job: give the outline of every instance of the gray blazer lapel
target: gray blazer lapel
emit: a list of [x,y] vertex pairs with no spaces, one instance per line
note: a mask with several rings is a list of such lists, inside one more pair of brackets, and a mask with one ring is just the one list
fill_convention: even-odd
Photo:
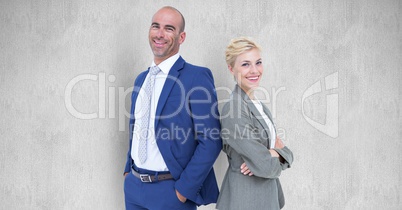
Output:
[[271,113],[267,106],[265,104],[261,103],[263,107],[263,110],[268,117],[271,121],[274,127],[274,128],[276,132],[276,127],[274,121],[273,121]]
[[[272,137],[271,136],[271,132],[267,132],[269,131],[269,128],[265,121],[261,115],[261,114],[255,106],[251,99],[248,96],[237,84],[233,92],[239,95],[242,99],[247,105],[251,112],[260,124],[264,131],[266,135],[267,137],[268,135],[268,146]],[[272,123],[272,120],[271,115],[269,111],[269,109],[267,113],[265,105],[263,105],[263,109],[264,111],[270,119]]]

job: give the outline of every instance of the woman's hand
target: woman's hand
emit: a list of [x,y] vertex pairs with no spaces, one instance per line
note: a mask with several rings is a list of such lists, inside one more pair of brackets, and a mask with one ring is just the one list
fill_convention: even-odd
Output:
[[281,149],[285,147],[285,146],[282,140],[278,137],[276,137],[275,145],[274,148],[276,148]]
[[[250,170],[246,164],[247,163],[244,163],[240,166],[241,172],[244,175],[252,176],[254,175]],[[284,148],[285,146],[282,140],[278,137],[276,137],[275,146],[275,148],[280,149]],[[278,152],[273,149],[269,149],[269,151],[272,157],[276,157],[280,159],[281,162],[283,162],[282,158],[278,153]]]
[[246,164],[247,163],[243,163],[240,167],[241,171],[242,174],[250,176],[253,176],[253,174],[250,170]]
[[[278,157],[280,162],[283,163],[285,162],[285,159],[276,152],[276,151],[272,149],[268,150],[270,151],[272,157]],[[280,138],[277,137],[275,143],[275,148],[280,149],[284,148],[285,146],[283,142]]]
[[269,151],[272,157],[277,157],[277,159],[280,155],[273,149],[269,149]]

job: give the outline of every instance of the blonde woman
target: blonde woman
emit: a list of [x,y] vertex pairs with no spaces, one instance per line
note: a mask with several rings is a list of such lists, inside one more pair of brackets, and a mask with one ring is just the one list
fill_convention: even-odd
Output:
[[263,104],[254,96],[254,92],[259,86],[263,72],[263,65],[261,55],[261,49],[251,38],[242,37],[231,40],[226,50],[226,61],[230,72],[234,77],[237,83],[228,102],[225,104],[221,113],[221,134],[223,142],[223,150],[228,156],[229,166],[226,172],[217,204],[217,209],[226,210],[243,210],[247,209],[260,210],[264,209],[269,210],[280,210],[284,205],[284,197],[279,179],[281,172],[289,167],[293,161],[293,154],[276,135],[276,131],[270,112],[267,107]]

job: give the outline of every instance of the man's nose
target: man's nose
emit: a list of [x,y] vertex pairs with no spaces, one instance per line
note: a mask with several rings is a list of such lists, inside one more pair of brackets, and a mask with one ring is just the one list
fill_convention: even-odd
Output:
[[159,28],[156,34],[158,38],[163,38],[164,37],[164,33],[163,29],[160,28],[160,30]]

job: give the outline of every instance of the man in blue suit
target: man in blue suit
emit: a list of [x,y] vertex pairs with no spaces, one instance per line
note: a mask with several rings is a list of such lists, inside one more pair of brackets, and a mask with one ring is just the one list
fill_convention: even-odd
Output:
[[174,210],[181,209],[194,209],[198,206],[216,202],[219,193],[213,168],[214,163],[221,150],[220,126],[216,95],[212,73],[209,69],[192,65],[184,61],[179,52],[180,45],[184,42],[186,35],[184,31],[185,21],[181,13],[173,7],[163,7],[154,14],[149,31],[149,42],[154,55],[153,61],[150,68],[139,75],[135,81],[132,96],[130,123],[130,141],[124,173],[125,177],[124,186],[126,209]]

